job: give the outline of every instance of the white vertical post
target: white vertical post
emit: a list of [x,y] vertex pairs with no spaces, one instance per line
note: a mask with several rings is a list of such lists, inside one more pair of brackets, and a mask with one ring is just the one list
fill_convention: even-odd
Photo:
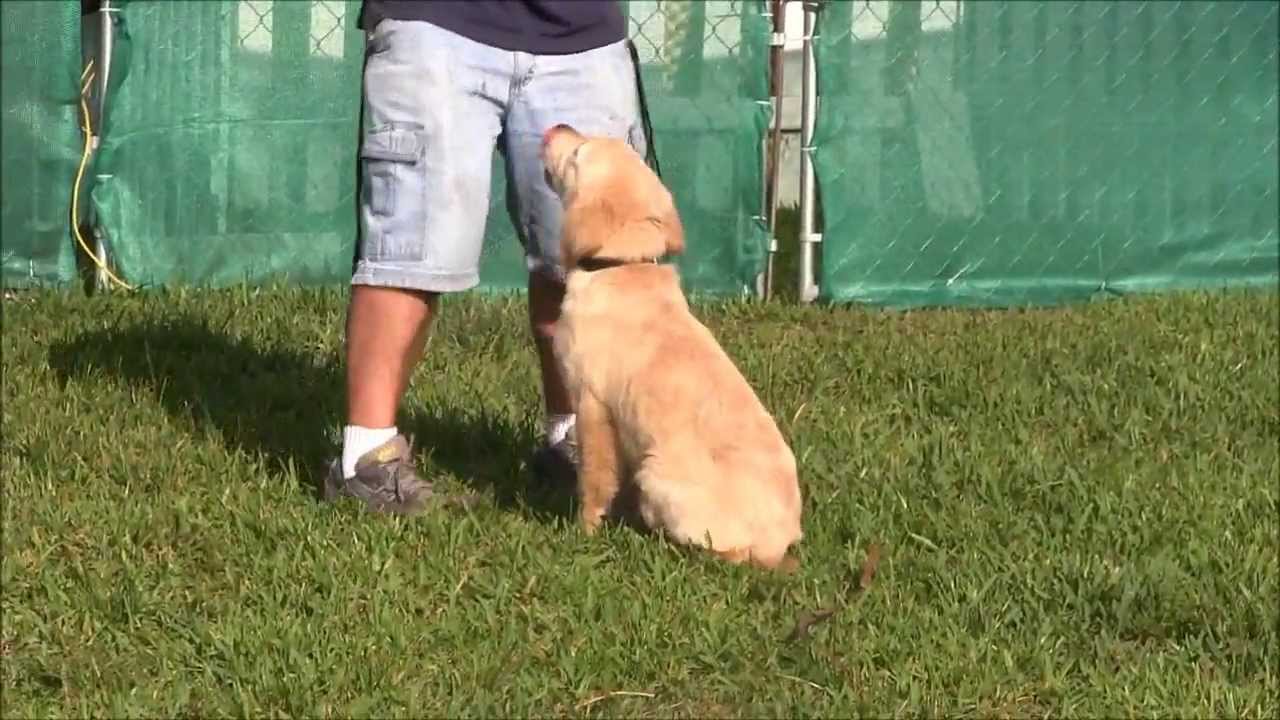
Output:
[[779,248],[777,234],[778,195],[780,174],[780,153],[782,134],[785,76],[784,56],[786,35],[786,0],[769,0],[766,6],[770,11],[772,26],[769,54],[770,94],[772,111],[772,125],[767,142],[765,165],[768,173],[764,183],[762,203],[768,227],[769,241],[761,294],[765,300],[772,299],[775,276],[775,258]]
[[799,224],[798,293],[800,303],[811,303],[818,297],[818,287],[814,270],[815,244],[822,239],[814,231],[816,220],[816,197],[815,176],[812,158],[817,102],[816,69],[813,42],[819,4],[811,0],[802,3],[803,10],[801,128],[801,144],[800,213]]
[[[110,0],[101,0],[98,16],[99,24],[99,34],[95,61],[97,85],[97,120],[91,142],[95,156],[100,143],[107,102],[107,93],[113,50],[114,26],[111,14],[120,10],[112,6]],[[94,244],[94,251],[98,261],[95,271],[95,287],[100,290],[108,290],[110,286],[105,268],[108,261],[108,254],[102,231],[95,221]]]

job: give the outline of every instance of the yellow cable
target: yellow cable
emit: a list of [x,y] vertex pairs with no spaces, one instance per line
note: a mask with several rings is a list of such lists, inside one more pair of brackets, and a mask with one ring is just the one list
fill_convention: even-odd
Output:
[[136,289],[118,277],[97,255],[89,246],[82,236],[79,225],[78,203],[83,176],[91,150],[92,133],[91,120],[85,94],[94,77],[92,71],[94,60],[90,60],[81,77],[83,82],[80,103],[84,123],[82,128],[85,138],[84,148],[73,188],[71,215],[71,222],[74,235],[80,246],[99,268],[118,285],[128,290]]

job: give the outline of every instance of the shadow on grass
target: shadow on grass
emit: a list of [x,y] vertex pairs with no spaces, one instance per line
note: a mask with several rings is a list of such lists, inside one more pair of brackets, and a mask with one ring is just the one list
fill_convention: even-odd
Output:
[[[341,366],[320,362],[288,348],[266,348],[238,339],[198,318],[186,317],[82,333],[72,340],[52,345],[48,362],[63,383],[88,380],[106,375],[148,392],[174,417],[220,434],[229,449],[264,458],[269,465],[283,469],[294,468],[302,488],[318,498],[327,464],[341,450],[336,430],[342,416],[345,382]],[[567,493],[539,487],[528,471],[518,472],[530,449],[507,420],[486,412],[464,417],[413,410],[402,427],[415,437],[415,451],[428,453],[436,466],[455,475],[477,492],[491,495],[502,510],[520,510],[542,521],[569,514],[571,501]]]

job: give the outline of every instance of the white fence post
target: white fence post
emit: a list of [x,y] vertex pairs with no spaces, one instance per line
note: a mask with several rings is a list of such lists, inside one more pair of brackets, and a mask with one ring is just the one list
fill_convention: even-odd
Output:
[[811,303],[817,298],[819,290],[814,270],[815,245],[822,239],[814,230],[816,223],[816,180],[812,159],[817,103],[816,68],[813,41],[820,3],[812,0],[805,0],[802,5],[804,13],[802,56],[801,143],[800,214],[799,223],[798,294],[800,303]]

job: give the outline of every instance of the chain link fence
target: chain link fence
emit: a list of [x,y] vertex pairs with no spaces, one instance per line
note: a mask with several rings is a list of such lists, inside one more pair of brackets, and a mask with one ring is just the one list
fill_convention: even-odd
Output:
[[[94,160],[90,195],[98,229],[119,274],[135,286],[186,284],[216,286],[242,282],[339,283],[348,280],[357,236],[356,204],[364,33],[355,26],[361,0],[215,0],[193,3],[130,0],[116,14],[112,91],[107,96],[101,148]],[[694,3],[622,0],[639,55],[661,169],[678,200],[689,237],[688,253],[678,260],[690,291],[739,294],[753,290],[767,243],[758,205],[763,177],[759,142],[767,117],[767,23],[760,1],[724,0]],[[526,275],[522,250],[506,212],[504,164],[495,152],[486,240],[481,263],[482,290],[523,289]]]
[[820,284],[824,298],[896,305],[1050,303],[1107,292],[1235,285],[1275,285],[1280,251],[1277,229],[1277,6],[1270,2],[1120,2],[874,1],[822,3],[816,42],[820,104],[814,150],[825,218]]
[[[896,305],[1050,303],[1107,291],[1275,283],[1277,263],[1277,4],[1251,2],[1021,2],[950,0],[831,0],[818,4],[818,122],[812,150],[820,183],[821,297]],[[360,0],[215,0],[195,4],[132,0],[115,13],[116,41],[100,149],[93,157],[82,196],[68,197],[83,140],[76,128],[76,2],[4,3],[5,286],[66,283],[75,271],[68,222],[71,200],[86,204],[119,272],[136,285],[346,281],[355,249],[362,34],[355,26]],[[767,3],[756,0],[622,0],[640,57],[660,164],[689,230],[689,252],[679,262],[690,291],[751,293],[766,259],[762,141],[770,118]],[[485,289],[524,287],[522,252],[506,214],[503,164],[495,154],[491,205],[481,273]],[[36,38],[57,38],[56,50],[36,49]]]

